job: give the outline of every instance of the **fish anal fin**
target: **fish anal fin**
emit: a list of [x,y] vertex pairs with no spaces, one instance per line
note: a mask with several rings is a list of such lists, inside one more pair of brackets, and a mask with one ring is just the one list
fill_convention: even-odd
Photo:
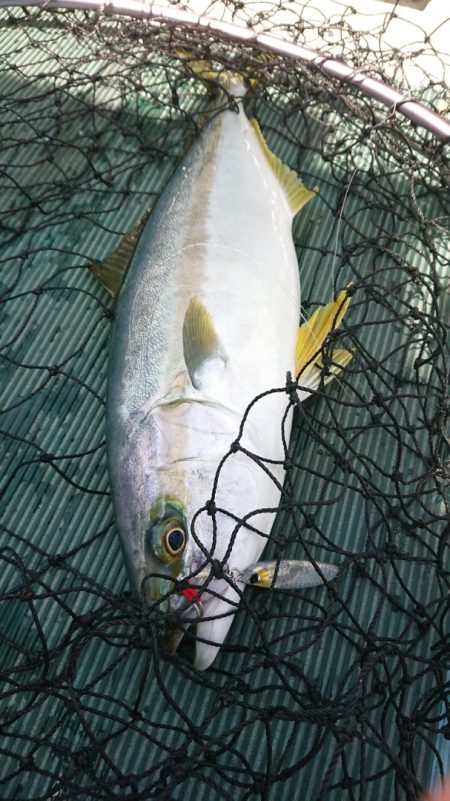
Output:
[[190,301],[186,310],[182,330],[184,359],[192,383],[195,388],[199,388],[201,368],[210,360],[220,360],[223,366],[225,359],[210,313],[200,298],[194,297]]
[[256,119],[251,119],[250,123],[266,158],[285,193],[290,207],[293,214],[297,214],[306,203],[316,194],[317,190],[308,190],[294,171],[282,162],[269,148],[264,138]]
[[150,210],[147,210],[143,216],[121,239],[116,247],[101,261],[90,265],[90,269],[101,282],[110,294],[114,297],[118,294],[123,281],[124,276],[131,261],[136,245],[150,214]]

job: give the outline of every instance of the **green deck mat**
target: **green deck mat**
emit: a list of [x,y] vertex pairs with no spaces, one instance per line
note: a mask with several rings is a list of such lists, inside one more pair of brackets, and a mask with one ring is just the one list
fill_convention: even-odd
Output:
[[303,558],[305,553],[343,566],[335,589],[261,594],[248,591],[222,651],[210,671],[198,675],[190,665],[188,648],[168,659],[160,653],[157,614],[140,612],[130,596],[109,499],[104,426],[108,349],[112,304],[87,267],[108,253],[158,195],[196,134],[210,99],[205,88],[150,46],[160,36],[150,27],[127,24],[105,22],[84,14],[3,12],[0,17],[1,150],[0,154],[1,306],[1,618],[0,661],[2,676],[0,799],[172,799],[176,801],[279,799],[343,800],[414,799],[420,786],[440,774],[436,743],[445,746],[445,649],[448,577],[443,420],[446,408],[446,286],[448,282],[449,204],[443,145],[348,89],[300,70],[285,89],[279,72],[248,101],[272,149],[320,192],[293,225],[306,313],[352,281],[355,292],[339,342],[356,352],[340,382],[296,411],[285,496],[266,555]]

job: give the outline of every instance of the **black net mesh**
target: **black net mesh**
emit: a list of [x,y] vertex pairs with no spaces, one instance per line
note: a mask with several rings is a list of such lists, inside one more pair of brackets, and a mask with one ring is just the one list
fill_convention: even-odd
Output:
[[[424,785],[443,774],[450,735],[448,620],[448,339],[449,167],[446,144],[353,88],[278,55],[261,61],[260,52],[182,27],[92,13],[5,8],[0,16],[1,445],[2,449],[0,798],[9,799],[266,799],[415,799]],[[223,649],[209,671],[197,673],[190,662],[189,642],[173,656],[164,654],[161,636],[165,618],[157,609],[144,609],[130,595],[115,528],[108,489],[104,423],[108,342],[113,304],[87,267],[107,254],[154,201],[201,128],[210,99],[209,87],[189,73],[186,54],[257,78],[246,102],[273,150],[320,193],[293,225],[306,313],[352,282],[353,299],[336,341],[355,355],[338,382],[300,406],[295,383],[279,388],[296,410],[286,465],[286,484],[266,556],[322,559],[341,566],[339,580],[327,589],[259,593],[248,588]],[[373,17],[366,31],[356,30],[346,6],[329,21],[317,7],[315,20],[281,6],[228,3],[209,8],[311,45],[326,39],[354,64],[409,91],[411,52],[371,46],[389,38],[398,8]],[[449,106],[444,82],[422,69],[421,95],[439,111]],[[420,56],[435,59],[444,72],[443,56],[415,22],[411,42],[420,42]]]

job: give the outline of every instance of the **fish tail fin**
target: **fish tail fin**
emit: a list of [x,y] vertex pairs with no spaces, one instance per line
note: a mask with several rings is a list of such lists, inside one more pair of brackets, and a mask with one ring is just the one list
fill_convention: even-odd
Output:
[[211,85],[219,86],[226,94],[238,99],[246,96],[249,87],[253,88],[258,85],[261,76],[265,77],[268,66],[275,62],[272,55],[265,53],[258,53],[250,69],[239,71],[231,70],[221,66],[215,67],[213,62],[196,58],[194,52],[186,48],[178,48],[176,52],[180,59],[186,66],[188,71],[195,77],[205,81]]
[[215,67],[212,61],[197,59],[194,53],[186,49],[178,49],[177,54],[186,67],[188,72],[195,77],[217,86],[227,94],[237,99],[243,98],[247,94],[248,88],[256,85],[257,80],[245,71],[240,72],[227,69],[221,66]]
[[351,297],[350,286],[340,292],[336,299],[324,306],[319,307],[307,321],[300,326],[297,336],[296,355],[296,374],[303,389],[313,392],[318,389],[321,384],[326,385],[348,364],[352,357],[352,352],[338,348],[332,349],[325,369],[323,354],[323,345],[328,335],[338,327],[349,305]]

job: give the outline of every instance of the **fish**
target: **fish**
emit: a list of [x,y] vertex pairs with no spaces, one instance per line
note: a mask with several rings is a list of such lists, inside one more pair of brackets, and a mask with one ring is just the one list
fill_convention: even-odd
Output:
[[286,390],[286,376],[298,376],[296,395],[302,401],[329,382],[350,361],[351,351],[330,350],[324,371],[321,348],[331,330],[339,325],[351,299],[346,288],[331,303],[317,309],[308,322],[299,326],[301,314],[299,268],[292,236],[292,220],[315,195],[268,147],[256,120],[247,118],[243,101],[246,90],[242,77],[230,76],[226,88],[234,103],[213,113],[165,187],[153,209],[93,271],[116,297],[109,361],[106,421],[109,478],[118,531],[131,588],[144,604],[181,617],[173,648],[189,625],[196,625],[194,666],[201,671],[211,666],[224,642],[246,586],[311,586],[332,580],[337,569],[300,562],[284,572],[277,566],[257,563],[267,543],[280,500],[284,478],[285,444],[289,439],[293,412]]

